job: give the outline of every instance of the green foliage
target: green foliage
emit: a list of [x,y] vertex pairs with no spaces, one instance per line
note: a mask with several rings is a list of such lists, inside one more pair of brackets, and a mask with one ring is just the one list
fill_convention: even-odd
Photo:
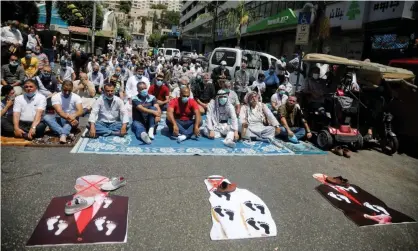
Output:
[[[93,1],[56,1],[56,6],[58,10],[58,13],[62,19],[67,21],[69,25],[76,26],[83,26],[92,27],[93,5]],[[101,29],[103,22],[103,11],[100,4],[96,4],[96,29]],[[74,5],[84,19],[82,22],[80,18],[73,14],[71,9],[66,7],[71,4]]]
[[237,43],[238,47],[240,45],[241,33],[241,27],[244,25],[248,24],[249,21],[252,17],[252,13],[246,9],[245,2],[241,0],[237,7],[236,8],[232,8],[228,10],[227,18],[228,22],[232,24],[235,28],[235,32],[237,37]]
[[167,6],[163,4],[153,4],[152,6],[151,4],[151,9],[161,9],[166,10],[167,8]]
[[154,47],[158,47],[163,44],[166,39],[168,38],[167,35],[161,35],[158,33],[152,33],[147,39],[149,46]]
[[127,14],[130,12],[132,5],[132,1],[120,1],[120,5],[119,9],[123,12]]
[[180,12],[170,11],[164,11],[161,16],[161,18],[160,23],[167,28],[171,28],[172,25],[178,26],[180,22]]
[[31,25],[38,23],[39,11],[36,5],[36,1],[1,1],[1,21],[3,22],[9,20],[18,20],[19,22]]

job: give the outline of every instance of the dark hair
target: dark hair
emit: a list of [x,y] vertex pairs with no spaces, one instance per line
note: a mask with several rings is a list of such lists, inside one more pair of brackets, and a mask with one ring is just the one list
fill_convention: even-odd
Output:
[[28,80],[24,81],[24,85],[27,83],[31,83],[34,84],[38,89],[38,86],[35,80],[31,79],[26,79]]
[[65,80],[64,82],[63,80],[62,87],[63,87],[68,85],[72,87],[73,87],[73,82],[69,80]]
[[1,96],[6,96],[13,90],[13,86],[9,85],[6,85],[2,87],[1,92]]
[[264,73],[259,73],[258,76],[258,78],[265,77]]
[[114,87],[115,89],[116,85],[115,84],[110,82],[110,79],[109,82],[104,83],[104,84],[103,88],[107,86],[108,87]]

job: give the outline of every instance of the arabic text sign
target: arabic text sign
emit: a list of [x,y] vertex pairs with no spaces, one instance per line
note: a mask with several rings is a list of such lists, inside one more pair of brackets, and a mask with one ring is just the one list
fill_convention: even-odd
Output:
[[369,9],[368,22],[372,22],[376,21],[392,19],[397,18],[412,18],[413,14],[413,10],[411,8],[415,2],[411,1],[377,1],[375,2],[370,2]]
[[341,2],[333,4],[328,5],[326,11],[326,16],[329,18],[331,27],[340,27],[344,30],[353,29],[358,29],[362,27],[364,16],[366,2],[362,1],[349,1],[345,2]]
[[345,14],[346,2],[340,2],[338,3],[332,4],[327,6],[326,11],[326,16],[329,18],[331,27],[336,27],[341,26],[342,22],[343,24]]
[[310,28],[309,24],[301,24],[297,25],[296,41],[295,42],[296,45],[307,45],[309,42],[309,34]]

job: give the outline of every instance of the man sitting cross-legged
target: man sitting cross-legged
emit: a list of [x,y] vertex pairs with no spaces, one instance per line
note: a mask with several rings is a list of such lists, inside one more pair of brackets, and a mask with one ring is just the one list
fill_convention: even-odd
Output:
[[24,89],[25,93],[16,97],[14,102],[13,109],[13,121],[14,133],[15,137],[20,138],[24,138],[30,140],[34,138],[38,138],[43,136],[46,127],[42,120],[42,115],[46,108],[46,101],[45,97],[41,94],[37,92],[37,86],[34,80],[29,79],[24,82]]
[[280,126],[281,131],[280,132],[280,136],[285,137],[287,136],[291,142],[296,143],[306,135],[309,140],[312,136],[312,134],[300,108],[297,104],[297,98],[294,96],[290,96],[285,104],[281,105],[278,110],[280,121],[283,126]]
[[78,118],[84,113],[82,105],[82,101],[79,95],[72,93],[73,89],[73,84],[70,80],[65,80],[62,85],[62,91],[52,96],[51,101],[52,105],[58,116],[54,114],[48,114],[44,116],[44,121],[54,133],[60,135],[60,143],[65,144],[71,131],[71,130],[77,128],[78,124]]
[[137,83],[138,95],[132,97],[132,119],[133,117],[132,129],[137,139],[142,141],[147,144],[151,144],[151,139],[154,139],[154,135],[155,125],[160,121],[161,117],[161,111],[156,99],[155,96],[148,94],[147,85],[145,81],[141,81]]
[[170,93],[169,87],[165,84],[163,80],[165,74],[159,73],[154,84],[150,86],[149,90],[148,91],[149,94],[155,96],[157,100],[157,103],[162,111],[166,111],[167,109],[168,104],[170,100],[169,97]]
[[188,87],[183,87],[180,92],[180,97],[172,99],[169,104],[167,111],[167,118],[166,122],[169,129],[170,134],[177,137],[177,141],[180,142],[190,138],[193,134],[197,137],[201,136],[200,135],[199,127],[201,126],[201,115],[199,110],[199,106],[196,101],[192,98],[190,98],[190,91]]
[[218,138],[222,136],[227,136],[223,142],[226,146],[233,148],[235,147],[234,137],[237,141],[239,137],[238,132],[238,122],[234,107],[228,100],[228,93],[224,90],[220,89],[218,92],[216,97],[210,101],[207,107],[207,121],[206,126],[203,130],[203,134],[209,138],[213,139]]
[[126,135],[129,121],[129,118],[127,110],[125,107],[123,100],[116,96],[115,95],[115,85],[111,83],[105,83],[103,90],[103,95],[98,98],[93,105],[88,124],[89,131],[86,136],[94,138],[100,136],[109,136],[113,135],[122,137]]

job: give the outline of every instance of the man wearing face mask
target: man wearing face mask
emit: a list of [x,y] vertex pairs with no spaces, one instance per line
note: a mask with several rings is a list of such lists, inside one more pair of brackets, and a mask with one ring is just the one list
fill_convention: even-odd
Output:
[[30,79],[25,81],[24,86],[25,93],[16,97],[13,108],[13,118],[14,134],[16,138],[23,138],[28,140],[32,140],[34,138],[39,138],[43,136],[45,131],[46,125],[42,121],[42,116],[46,108],[46,100],[44,96],[37,92],[37,86],[34,80]]
[[138,94],[138,92],[137,83],[142,82],[144,82],[146,84],[147,88],[148,91],[150,84],[150,83],[149,79],[144,76],[144,67],[140,65],[136,67],[136,74],[130,77],[129,78],[126,84],[126,97],[130,102],[131,103],[133,97],[137,96]]
[[75,73],[72,67],[68,66],[66,61],[64,60],[62,60],[61,62],[60,60],[59,78],[58,80],[60,84],[63,84],[64,81],[74,81],[76,77]]
[[2,65],[6,64],[6,63],[9,58],[11,54],[19,53],[19,49],[23,44],[23,38],[20,31],[18,30],[19,22],[17,21],[11,21],[10,25],[2,27],[1,30],[1,43]]
[[307,95],[308,106],[312,109],[317,110],[322,107],[324,106],[324,94],[327,93],[327,87],[325,81],[321,80],[319,77],[320,69],[317,67],[313,66],[310,71],[310,76],[306,81],[302,91],[304,93]]
[[155,125],[157,125],[161,118],[161,111],[156,99],[155,96],[148,94],[147,86],[144,82],[140,81],[137,86],[138,90],[138,95],[132,98],[132,129],[137,139],[142,141],[147,144],[151,144],[154,137]]
[[45,65],[49,65],[49,63],[47,55],[45,53],[41,52],[41,49],[39,45],[36,45],[34,49],[34,53],[38,61],[38,70],[40,70],[41,71]]
[[[230,72],[229,71],[226,67],[227,65],[226,61],[221,61],[220,66],[215,68],[212,73],[211,78],[214,82],[214,83],[218,83],[219,78],[222,76],[226,79],[229,80],[231,80]],[[220,88],[220,86],[215,85],[215,89],[217,92]]]
[[[188,77],[184,76],[180,78],[179,82],[179,86],[175,88],[174,89],[171,94],[171,99],[177,98],[180,97],[181,93],[181,90],[185,88],[189,88],[190,90],[190,79]],[[190,91],[190,97],[193,98],[194,98],[194,96],[191,90]]]
[[124,104],[123,100],[116,96],[115,95],[115,86],[111,83],[106,83],[104,86],[104,90],[103,95],[98,98],[93,105],[91,113],[89,117],[89,123],[87,127],[89,130],[85,137],[89,137],[94,138],[100,136],[119,136],[121,137],[126,136],[129,122],[128,112]]
[[162,73],[158,74],[155,83],[151,85],[147,93],[156,97],[156,101],[158,105],[162,111],[166,111],[170,98],[169,100],[170,93],[169,89],[165,83],[164,85],[164,79],[163,81],[164,76]]
[[99,70],[99,65],[94,65],[93,70],[93,72],[88,73],[88,80],[94,84],[96,91],[96,93],[99,93],[101,85],[102,87],[104,82],[104,77],[102,73]]
[[35,81],[37,82],[38,86],[38,91],[47,98],[51,96],[59,91],[58,88],[59,83],[55,76],[52,76],[52,72],[51,67],[47,65],[41,70],[39,75],[35,77]]
[[166,123],[169,129],[170,134],[177,138],[177,142],[179,143],[189,138],[190,138],[193,134],[196,138],[200,136],[201,117],[201,113],[199,109],[199,105],[197,103],[194,99],[190,97],[190,91],[188,87],[184,87],[180,93],[180,97],[172,99],[169,104],[167,111],[167,118]]
[[62,91],[52,96],[51,101],[56,114],[48,114],[44,116],[44,121],[54,133],[60,136],[60,143],[64,145],[67,141],[67,138],[70,134],[72,129],[76,129],[79,123],[78,118],[84,114],[82,105],[82,101],[79,95],[72,93],[73,89],[73,83],[67,80],[62,83]]
[[1,68],[1,78],[2,76],[1,82],[2,86],[10,85],[13,86],[16,95],[21,95],[22,91],[21,85],[23,84],[25,77],[25,72],[22,66],[19,65],[17,56],[11,54],[9,64],[3,65]]
[[209,73],[205,73],[203,76],[203,86],[200,86],[199,91],[197,91],[196,96],[196,100],[200,106],[204,110],[206,111],[208,109],[208,105],[209,103],[215,96],[216,95],[214,86],[210,78]]
[[32,51],[28,50],[27,49],[25,57],[21,59],[21,64],[25,71],[25,78],[27,79],[31,79],[34,77],[38,70],[38,59],[32,55]]
[[268,102],[269,100],[268,98],[272,96],[273,94],[277,89],[280,83],[279,79],[275,73],[275,69],[274,65],[271,65],[269,69],[270,70],[265,71],[264,74],[265,78],[264,83],[265,81],[266,89],[264,94],[264,98],[263,98],[265,102]]
[[115,95],[119,97],[123,100],[125,95],[124,92],[125,87],[124,86],[124,82],[121,80],[120,75],[116,74],[115,74],[111,76],[108,82],[114,85],[115,87]]
[[271,106],[274,113],[277,114],[279,107],[283,104],[285,104],[288,98],[288,96],[286,93],[285,87],[284,85],[280,85],[275,94],[272,95],[270,101],[271,99]]
[[281,105],[278,110],[281,124],[280,129],[280,136],[285,137],[287,136],[292,143],[296,143],[306,135],[309,140],[312,136],[312,134],[300,108],[297,104],[297,98],[294,96],[290,96],[285,104]]
[[88,61],[87,67],[88,73],[92,72],[93,71],[93,67],[96,65],[99,66],[99,63],[97,61],[97,56],[93,56],[93,57],[89,63]]
[[[236,115],[234,106],[228,102],[228,93],[223,90],[219,90],[217,94],[215,99],[212,99],[208,105],[207,109],[207,113],[206,126],[203,130],[204,135],[211,139],[223,137],[226,137],[223,143],[227,146],[233,148],[235,147],[234,139],[237,140],[239,139],[238,130],[238,120]],[[230,124],[228,123],[230,120]]]
[[234,106],[236,113],[237,117],[239,117],[241,106],[238,96],[232,89],[232,85],[230,81],[225,81],[222,86],[222,89],[227,93],[228,97],[228,102]]
[[245,99],[244,98],[248,91],[248,87],[250,78],[250,75],[248,71],[246,71],[247,64],[244,61],[241,65],[241,69],[235,72],[235,83],[234,88],[239,97],[241,102]]

